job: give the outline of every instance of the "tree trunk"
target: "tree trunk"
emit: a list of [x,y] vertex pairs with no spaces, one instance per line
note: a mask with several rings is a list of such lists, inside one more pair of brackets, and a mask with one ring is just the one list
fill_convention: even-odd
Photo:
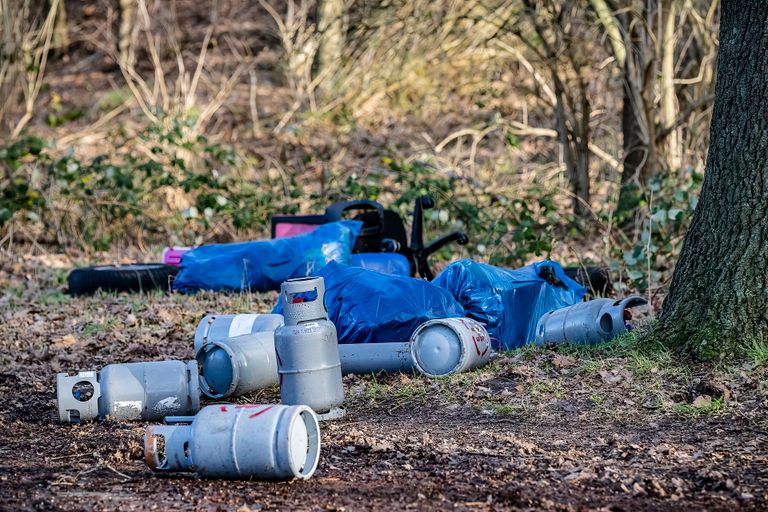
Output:
[[745,346],[756,342],[765,343],[768,338],[768,192],[768,42],[768,5],[750,0],[732,0],[723,3],[720,30],[720,46],[708,159],[701,196],[674,273],[670,290],[654,333],[658,338],[701,358],[708,358],[723,353],[732,355],[742,353]]
[[623,166],[619,198],[616,212],[621,228],[628,233],[636,227],[639,214],[638,206],[642,200],[649,180],[654,173],[655,157],[653,106],[653,83],[655,79],[654,53],[648,33],[648,24],[639,20],[646,20],[649,16],[646,3],[636,0],[633,4],[635,14],[626,13],[621,16],[623,31],[626,38],[625,46],[629,49],[622,70],[623,96],[622,114],[623,156]]
[[334,72],[337,71],[341,63],[344,43],[344,27],[345,6],[343,0],[323,0],[319,2],[318,15],[318,27],[321,36],[319,50],[319,72],[327,74],[326,78],[331,77]]
[[65,51],[70,44],[70,42],[65,4],[65,0],[60,0],[57,6],[57,11],[54,29],[53,39],[55,48],[60,51]]
[[623,227],[628,228],[634,225],[634,216],[642,198],[642,193],[651,175],[651,163],[649,146],[646,142],[637,109],[642,108],[638,99],[632,90],[625,70],[625,77],[623,91],[622,118],[623,150],[623,165],[621,179],[621,186],[617,208],[617,214]]
[[675,57],[674,53],[677,36],[675,32],[676,26],[676,8],[674,0],[659,3],[659,7],[662,11],[663,25],[660,29],[662,40],[660,79],[660,116],[659,123],[662,130],[671,128],[664,140],[664,159],[668,170],[678,171],[681,167],[683,162],[681,129],[674,126],[678,113],[677,99],[674,81]]
[[136,30],[137,0],[119,0],[120,12],[120,18],[118,44],[119,56],[119,65],[126,67],[132,67],[135,63],[134,41]]

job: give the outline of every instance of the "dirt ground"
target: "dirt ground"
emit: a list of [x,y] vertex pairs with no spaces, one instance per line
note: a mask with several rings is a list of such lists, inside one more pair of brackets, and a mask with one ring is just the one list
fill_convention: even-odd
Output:
[[[268,295],[107,295],[73,299],[64,294],[68,257],[4,256],[0,268],[0,389],[7,398],[0,403],[0,426],[4,433],[0,449],[0,502],[5,510],[130,510],[161,509],[218,510],[382,510],[405,509],[443,510],[550,509],[555,510],[764,509],[768,497],[767,430],[765,368],[751,364],[690,367],[682,364],[664,350],[639,349],[628,343],[594,349],[526,349],[504,355],[483,370],[433,382],[414,375],[383,375],[345,378],[347,417],[322,424],[322,454],[317,473],[308,481],[281,483],[204,480],[185,475],[155,476],[144,463],[142,444],[144,423],[103,422],[70,426],[56,421],[55,372],[94,369],[109,363],[191,357],[194,327],[206,312],[266,311],[275,297]],[[270,402],[279,398],[275,389],[239,399],[243,402]]]

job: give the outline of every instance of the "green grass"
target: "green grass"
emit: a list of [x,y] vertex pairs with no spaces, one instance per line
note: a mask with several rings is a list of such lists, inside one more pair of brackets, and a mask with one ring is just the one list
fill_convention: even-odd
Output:
[[580,366],[581,370],[591,375],[597,375],[600,371],[606,369],[609,365],[604,359],[597,357],[594,358],[591,358],[582,360]]
[[518,413],[524,410],[523,406],[519,404],[508,404],[492,403],[488,404],[490,409],[494,414],[503,415],[510,415]]
[[691,404],[679,404],[674,406],[675,412],[684,416],[695,418],[704,415],[719,413],[725,406],[722,396],[721,398],[713,399],[710,404],[698,407]]
[[595,393],[590,394],[589,399],[593,404],[598,405],[598,406],[603,404],[606,400],[606,396],[604,394],[597,392],[593,392]]
[[38,304],[46,306],[59,305],[71,299],[61,291],[57,289],[49,289],[41,292],[38,299]]
[[91,323],[86,325],[83,330],[82,334],[87,337],[89,337],[101,332],[108,332],[114,329],[120,322],[116,319],[111,319],[103,323]]
[[554,381],[548,382],[541,381],[533,383],[529,391],[532,397],[536,398],[544,396],[551,395],[559,399],[563,398],[565,394],[561,384],[559,381]]
[[643,376],[653,372],[663,372],[673,367],[672,355],[668,348],[660,345],[654,347],[637,347],[630,349],[627,353],[630,369],[637,375]]
[[754,367],[760,367],[765,366],[768,362],[768,343],[755,340],[749,345],[747,347],[746,351],[749,358],[752,362]]
[[452,375],[443,378],[431,379],[418,375],[410,375],[402,376],[387,374],[371,374],[365,385],[363,398],[371,405],[393,401],[405,401],[422,402],[431,398],[437,398],[444,403],[453,403],[460,402],[467,391],[474,389],[478,382],[487,376],[486,372],[475,371],[466,373]]

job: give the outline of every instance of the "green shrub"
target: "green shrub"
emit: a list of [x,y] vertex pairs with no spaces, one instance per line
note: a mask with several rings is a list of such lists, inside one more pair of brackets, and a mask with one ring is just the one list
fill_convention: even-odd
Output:
[[690,168],[678,174],[671,173],[658,175],[651,179],[648,192],[638,196],[637,207],[646,211],[639,240],[623,248],[613,263],[614,270],[619,271],[623,267],[631,284],[643,289],[648,287],[650,283],[659,281],[666,277],[665,273],[672,269],[681,248],[683,239],[696,206],[699,192],[703,179],[703,175]]
[[[190,141],[183,138],[182,121],[172,123],[171,129],[152,125],[139,136],[152,157],[135,150],[121,156],[99,156],[89,161],[81,160],[71,153],[55,158],[44,140],[30,136],[22,138],[0,150],[0,165],[5,175],[0,182],[0,227],[12,220],[35,225],[45,241],[79,245],[84,249],[106,250],[119,237],[138,238],[169,242],[169,238],[185,243],[200,243],[202,233],[209,233],[213,226],[226,225],[236,232],[245,230],[263,233],[271,215],[282,209],[273,183],[265,176],[257,175],[244,159],[230,148],[212,143],[202,136]],[[175,195],[179,201],[167,201],[167,194]]]

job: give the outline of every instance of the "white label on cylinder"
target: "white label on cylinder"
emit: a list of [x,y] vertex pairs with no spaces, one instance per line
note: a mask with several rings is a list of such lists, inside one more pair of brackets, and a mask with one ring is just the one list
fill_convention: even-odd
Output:
[[155,404],[154,409],[157,412],[176,411],[181,409],[181,404],[177,396],[170,396],[166,398],[159,401]]
[[234,316],[230,325],[228,337],[235,337],[247,334],[250,334],[254,323],[259,315],[257,314],[243,314]]
[[128,418],[136,419],[140,418],[143,407],[143,402],[139,400],[137,401],[113,401],[113,408],[116,415],[121,418],[130,419]]

